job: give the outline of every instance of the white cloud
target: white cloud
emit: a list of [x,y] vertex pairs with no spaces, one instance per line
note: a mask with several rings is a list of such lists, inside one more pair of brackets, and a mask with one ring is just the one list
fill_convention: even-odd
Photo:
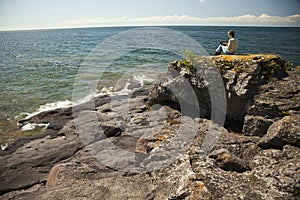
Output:
[[197,0],[201,3],[205,3],[207,1],[205,0]]
[[229,17],[212,17],[204,18],[194,17],[186,15],[176,16],[178,15],[170,16],[158,16],[138,18],[131,18],[126,16],[117,18],[109,18],[111,19],[103,18],[87,19],[83,19],[68,21],[56,25],[59,26],[110,26],[119,25],[117,26],[126,25],[249,25],[256,26],[254,25],[265,26],[300,26],[300,14],[289,16],[282,17],[280,16],[271,16],[266,14],[262,14],[258,16],[247,14],[248,15]]
[[[136,18],[131,18],[126,16],[122,17],[114,18],[98,18],[88,19],[84,18],[76,20],[65,21],[60,23],[44,25],[43,27],[22,27],[22,29],[43,28],[62,28],[81,27],[116,26],[131,26],[164,25],[233,25],[242,26],[240,25],[259,26],[300,26],[300,14],[282,17],[280,16],[271,16],[266,14],[262,14],[258,16],[247,14],[242,16],[224,17],[211,17],[203,18],[186,15],[176,16],[178,15],[170,16],[159,16]],[[5,29],[4,27],[0,28],[1,29]]]

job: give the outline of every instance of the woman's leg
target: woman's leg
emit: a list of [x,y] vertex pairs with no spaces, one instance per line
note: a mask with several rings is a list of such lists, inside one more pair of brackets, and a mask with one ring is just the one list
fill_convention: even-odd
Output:
[[220,44],[216,50],[215,51],[215,52],[220,53],[223,51],[222,46],[224,46]]
[[224,45],[221,45],[222,52],[225,54],[226,54],[228,47]]
[[215,55],[218,55],[222,53],[220,52],[226,53],[227,51],[227,46],[223,45],[220,44],[216,50],[215,53]]

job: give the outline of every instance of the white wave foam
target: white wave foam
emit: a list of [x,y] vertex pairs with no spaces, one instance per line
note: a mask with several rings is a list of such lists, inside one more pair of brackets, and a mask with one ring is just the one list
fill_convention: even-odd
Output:
[[123,89],[116,91],[115,92],[113,87],[108,87],[110,88],[103,87],[100,92],[95,95],[95,97],[99,97],[104,95],[115,96],[122,95],[126,95],[134,91],[135,90],[128,89],[128,87],[130,84],[131,83],[127,82],[124,87]]
[[[97,97],[104,95],[116,96],[119,95],[127,95],[133,92],[137,89],[144,86],[146,82],[147,83],[151,83],[154,82],[155,79],[142,73],[137,73],[132,75],[132,80],[128,79],[123,89],[116,91],[113,90],[116,88],[112,87],[104,87],[94,96]],[[133,80],[137,81],[140,85],[140,87],[138,88],[129,89],[131,82]],[[121,82],[122,82],[122,80],[118,81]],[[89,100],[92,98],[88,99]]]
[[[133,89],[129,89],[130,84],[130,80],[127,80],[129,81],[125,84],[124,88],[118,91],[114,91],[114,87],[103,87],[99,92],[92,94],[89,95],[84,98],[74,102],[68,100],[55,102],[51,103],[46,103],[46,104],[39,107],[36,112],[30,113],[22,113],[18,116],[26,116],[25,119],[28,119],[42,112],[48,111],[60,108],[66,108],[77,105],[87,102],[93,98],[105,95],[115,96],[120,95],[127,95],[134,91],[138,88]],[[155,80],[151,76],[147,76],[143,73],[137,73],[132,75],[134,80],[138,81],[142,88],[145,84],[146,83],[144,82],[151,83]],[[24,128],[24,130],[32,130],[35,129],[29,125],[31,124],[26,124]],[[22,129],[23,131],[23,126]]]
[[8,147],[8,143],[7,143],[3,145],[0,145],[1,147],[2,152],[3,151]]
[[65,108],[69,107],[73,105],[73,102],[69,101],[70,100],[66,100],[64,101],[60,101],[52,103],[47,103],[44,105],[40,106],[39,111],[47,111],[60,108]]
[[74,102],[73,102],[72,106],[80,105],[81,104],[85,103],[89,101],[95,97],[98,96],[98,94],[97,96],[94,92],[93,94],[89,94],[89,95],[83,98],[79,99]]
[[48,123],[46,124],[41,124],[43,123],[39,124],[33,123],[29,123],[27,124],[23,126],[22,126],[21,130],[24,131],[29,131],[33,130],[37,128],[42,128],[46,129],[49,124]]
[[154,79],[143,74],[133,74],[133,79],[139,82],[143,88],[143,85],[144,87],[145,82],[149,82],[150,83],[154,82]]
[[110,87],[106,88],[108,87],[103,87],[100,92],[97,93],[95,97],[98,97],[104,95],[110,95],[114,94],[114,87]]
[[68,100],[64,101],[60,101],[51,103],[47,103],[44,105],[40,106],[38,110],[32,113],[21,113],[21,115],[27,115],[25,119],[28,119],[42,112],[48,111],[60,108],[67,108],[72,106],[73,104],[74,103]]
[[125,86],[122,90],[115,92],[117,95],[126,95],[134,91],[135,90],[128,89],[128,87],[130,84],[128,81]]

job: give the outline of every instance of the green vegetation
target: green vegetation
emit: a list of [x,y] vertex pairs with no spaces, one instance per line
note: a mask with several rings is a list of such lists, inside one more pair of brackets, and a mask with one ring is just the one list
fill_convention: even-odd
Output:
[[186,59],[178,61],[178,64],[184,68],[188,71],[195,71],[196,69],[191,62]]
[[289,111],[282,111],[282,115],[284,116],[288,116],[292,114],[289,113]]
[[291,70],[293,66],[294,65],[290,62],[285,62],[284,65],[284,69],[287,71]]
[[181,65],[186,66],[186,70],[196,70],[196,67],[194,66],[211,67],[216,67],[215,63],[213,59],[210,58],[212,57],[206,56],[202,56],[198,55],[192,51],[190,50],[185,50],[182,54],[184,59],[180,61],[179,60],[179,65]]
[[189,50],[185,50],[183,53],[183,57],[186,58],[184,59],[192,63],[196,61],[201,59],[201,56],[198,55],[193,52],[194,51]]

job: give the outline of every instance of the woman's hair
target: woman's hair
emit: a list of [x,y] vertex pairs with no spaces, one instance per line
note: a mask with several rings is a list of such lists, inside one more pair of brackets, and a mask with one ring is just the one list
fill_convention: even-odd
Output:
[[228,34],[232,36],[234,38],[235,37],[235,33],[234,30],[229,30]]

